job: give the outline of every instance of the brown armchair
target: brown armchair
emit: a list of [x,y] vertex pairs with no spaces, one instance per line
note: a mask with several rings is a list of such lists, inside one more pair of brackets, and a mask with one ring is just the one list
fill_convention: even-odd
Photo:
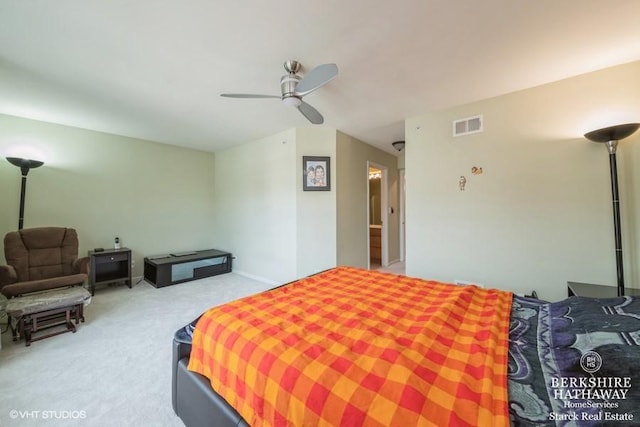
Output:
[[33,292],[78,285],[83,285],[88,276],[88,257],[78,259],[78,240],[76,231],[72,228],[52,227],[41,227],[28,229],[7,233],[4,239],[5,258],[8,265],[0,267],[0,292],[8,298],[14,297]]

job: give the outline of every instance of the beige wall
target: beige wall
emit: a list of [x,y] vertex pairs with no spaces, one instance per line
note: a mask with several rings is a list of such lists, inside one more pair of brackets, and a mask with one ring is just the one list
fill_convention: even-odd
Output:
[[[215,200],[220,209],[216,209],[215,224],[220,241],[236,256],[234,270],[245,275],[275,283],[282,283],[342,264],[367,267],[367,159],[389,167],[389,203],[397,213],[397,179],[396,158],[392,156],[330,128],[310,127],[294,129],[216,153],[215,178]],[[331,160],[331,191],[302,191],[302,156],[329,156]],[[390,260],[399,257],[397,215],[392,215],[390,230]]]
[[[297,277],[301,277],[328,269],[336,266],[336,187],[337,177],[335,169],[336,155],[336,133],[335,129],[319,127],[315,128],[308,127],[296,129],[297,153],[295,163],[297,172],[295,181],[297,214],[296,221],[297,251]],[[330,156],[331,191],[303,191],[302,180],[302,156]]]
[[295,159],[296,155],[296,137],[295,128],[274,135],[216,153],[214,188],[216,208],[212,226],[220,237],[221,245],[234,254],[234,271],[261,280],[277,283],[283,283],[296,278],[296,193],[297,171]]
[[214,154],[80,129],[8,116],[0,114],[0,234],[17,229],[19,205],[20,181],[20,170],[3,159],[12,154],[22,158],[21,150],[32,149],[44,156],[45,165],[28,173],[24,227],[49,226],[63,226],[76,228],[79,234],[81,255],[96,247],[112,247],[115,236],[119,236],[123,245],[132,249],[135,262],[134,276],[142,276],[142,257],[153,254],[216,247],[216,230],[211,226],[214,209],[212,188]]
[[[338,264],[366,267],[366,161],[389,166],[389,204],[396,212],[389,219],[389,259],[398,259],[398,166],[405,166],[407,181],[407,274],[446,281],[463,280],[521,292],[536,289],[543,298],[564,298],[567,280],[614,284],[615,277],[609,174],[606,149],[583,139],[584,132],[617,123],[640,120],[640,61],[511,94],[408,119],[406,123],[406,149],[401,160],[342,133],[323,128],[295,129],[214,154],[80,129],[0,115],[0,155],[18,154],[12,150],[29,146],[42,151],[47,165],[28,174],[25,227],[48,225],[73,226],[80,232],[81,254],[94,247],[110,247],[116,234],[134,251],[135,275],[141,275],[143,256],[171,251],[218,247],[238,255],[235,269],[278,284]],[[618,155],[627,284],[638,287],[640,242],[640,133],[620,143]],[[20,177],[19,170],[4,160],[0,161],[0,234],[17,228]],[[316,193],[301,191],[301,159],[303,155],[330,155],[332,160],[332,191]],[[451,120],[483,113],[485,132],[460,138],[451,137]],[[458,191],[459,175],[468,177],[466,192]],[[471,175],[472,166],[483,167],[483,175]]]
[[337,146],[337,225],[337,262],[341,265],[348,265],[367,268],[368,264],[367,252],[368,242],[368,210],[367,197],[368,175],[368,161],[374,162],[388,168],[387,186],[388,190],[388,206],[393,208],[394,214],[388,216],[388,232],[389,262],[399,260],[399,227],[398,180],[397,158],[339,131],[336,138]]
[[[622,220],[622,236],[623,244],[627,253],[622,252],[625,260],[625,282],[627,287],[640,288],[640,135],[634,135],[621,143],[624,154],[617,157],[621,159],[619,166],[619,180],[624,183],[620,197],[620,202],[625,214]],[[636,102],[640,105],[640,90],[637,91],[638,98]],[[614,283],[613,278],[609,282]]]
[[[237,257],[233,269],[239,273],[273,283],[283,283],[336,266],[335,245],[335,190],[324,192],[302,192],[302,155],[329,156],[333,162],[335,158],[335,130],[322,128],[302,128],[290,130],[216,153],[215,178],[215,198],[217,206],[214,225],[223,243]],[[332,186],[336,178],[332,167]]]
[[397,158],[397,168],[400,169],[405,169],[405,151],[403,150],[399,155]]
[[[33,148],[40,154],[25,156],[43,158],[46,166],[30,172],[28,179],[25,226],[68,226],[78,229],[81,255],[96,247],[111,247],[115,236],[119,236],[123,245],[132,248],[135,264],[134,275],[141,276],[144,256],[186,250],[216,248],[232,252],[235,257],[234,270],[255,278],[275,283],[282,283],[338,265],[338,248],[342,248],[341,264],[366,266],[366,161],[371,160],[389,167],[389,204],[398,213],[396,158],[332,129],[311,127],[290,130],[215,154],[9,116],[0,116],[0,155],[21,155],[15,149]],[[20,181],[20,170],[5,161],[0,161],[0,198],[0,234],[17,228]],[[331,157],[331,192],[302,192],[302,158],[306,155]],[[390,260],[398,258],[396,214],[390,221]],[[341,191],[345,207],[338,209],[337,195]],[[337,153],[338,141],[342,143],[341,154]],[[357,168],[350,167],[348,162],[356,162]]]
[[[567,280],[609,284],[616,281],[608,156],[604,146],[587,141],[582,135],[587,131],[615,124],[640,120],[640,61],[515,93],[406,120],[407,240],[407,273],[445,281],[462,280],[479,282],[488,286],[524,292],[536,289],[542,298],[557,299],[565,297]],[[621,142],[618,152],[627,282],[639,287],[638,256],[640,199],[638,195],[640,159],[640,133]],[[452,138],[452,121],[477,114],[484,114],[484,133]],[[461,174],[467,177],[466,191],[459,191],[458,181]],[[483,167],[483,175],[472,175],[472,166]]]

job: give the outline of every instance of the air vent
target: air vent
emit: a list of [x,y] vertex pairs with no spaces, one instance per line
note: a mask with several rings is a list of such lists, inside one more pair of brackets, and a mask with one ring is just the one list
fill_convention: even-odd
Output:
[[483,115],[478,115],[472,117],[456,120],[453,123],[453,136],[461,136],[476,133],[483,132]]

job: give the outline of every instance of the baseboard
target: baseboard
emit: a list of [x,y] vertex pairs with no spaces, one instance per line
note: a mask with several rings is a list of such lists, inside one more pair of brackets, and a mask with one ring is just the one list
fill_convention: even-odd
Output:
[[241,276],[254,280],[270,285],[276,286],[281,284],[280,282],[274,281],[269,279],[254,275],[249,273],[234,269],[232,269],[232,272]]

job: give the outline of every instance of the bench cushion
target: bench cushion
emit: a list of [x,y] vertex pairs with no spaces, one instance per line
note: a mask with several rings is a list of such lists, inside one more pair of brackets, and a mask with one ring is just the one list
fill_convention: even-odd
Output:
[[76,287],[65,288],[31,294],[9,299],[6,309],[7,314],[12,317],[17,318],[30,314],[65,307],[69,307],[80,304],[87,305],[91,302],[91,295],[84,287],[74,286]]

